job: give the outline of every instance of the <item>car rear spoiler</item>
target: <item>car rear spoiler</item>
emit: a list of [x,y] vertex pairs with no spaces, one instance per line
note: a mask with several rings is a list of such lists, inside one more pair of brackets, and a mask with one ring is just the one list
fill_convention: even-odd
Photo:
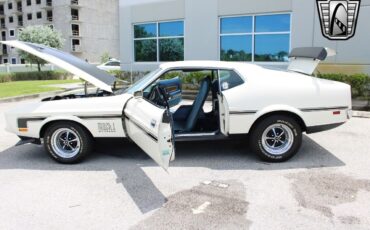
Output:
[[320,62],[326,60],[327,57],[334,56],[336,55],[336,51],[329,48],[319,47],[302,47],[300,48],[296,48],[292,50],[289,56],[290,60],[289,67],[288,65],[288,70],[305,74],[312,75],[315,70]]

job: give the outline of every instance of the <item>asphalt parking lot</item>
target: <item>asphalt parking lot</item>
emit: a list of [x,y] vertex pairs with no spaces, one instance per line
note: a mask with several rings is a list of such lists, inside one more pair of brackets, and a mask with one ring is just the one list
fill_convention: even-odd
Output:
[[40,146],[28,145],[14,147],[19,138],[5,131],[3,112],[7,109],[24,102],[0,104],[0,229],[255,229],[370,229],[370,119],[353,118],[350,122],[332,131],[305,136],[302,148],[298,155],[286,163],[272,164],[261,162],[247,150],[247,145],[242,141],[183,143],[177,144],[177,156],[167,174],[132,143],[122,141],[106,142],[99,142],[96,152],[90,155],[86,161],[77,165],[60,165],[51,160]]

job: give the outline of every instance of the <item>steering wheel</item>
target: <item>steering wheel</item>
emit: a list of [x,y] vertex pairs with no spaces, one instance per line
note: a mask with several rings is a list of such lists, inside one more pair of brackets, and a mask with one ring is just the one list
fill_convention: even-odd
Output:
[[154,103],[161,106],[168,106],[167,99],[167,95],[164,89],[160,87],[157,85],[155,85],[152,89],[149,95],[148,99]]

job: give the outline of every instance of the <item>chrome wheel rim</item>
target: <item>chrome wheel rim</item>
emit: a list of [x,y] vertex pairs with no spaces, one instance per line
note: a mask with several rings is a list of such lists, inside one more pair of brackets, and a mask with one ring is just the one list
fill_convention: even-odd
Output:
[[62,128],[57,130],[52,134],[51,141],[51,145],[53,150],[59,157],[66,158],[72,158],[76,156],[79,152],[80,150],[81,142],[79,137],[76,132],[70,129],[66,128]]
[[287,126],[288,125],[282,124],[274,124],[270,126],[263,132],[262,139],[262,143],[263,147],[269,154],[274,155],[280,155],[284,154],[288,151],[289,151],[292,146],[294,141],[294,137],[292,129]]

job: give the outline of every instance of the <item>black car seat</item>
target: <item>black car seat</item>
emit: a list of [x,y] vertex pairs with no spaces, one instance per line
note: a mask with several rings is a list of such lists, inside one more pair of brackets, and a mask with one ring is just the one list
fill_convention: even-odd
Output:
[[184,121],[174,121],[174,130],[178,132],[189,132],[193,130],[198,120],[207,97],[210,90],[211,81],[210,77],[206,77],[201,81],[200,86],[199,92],[191,107],[190,113]]
[[213,81],[211,86],[212,94],[212,100],[213,112],[216,113],[217,113],[219,105],[218,102],[218,94],[220,90],[219,87],[219,80],[217,79]]

